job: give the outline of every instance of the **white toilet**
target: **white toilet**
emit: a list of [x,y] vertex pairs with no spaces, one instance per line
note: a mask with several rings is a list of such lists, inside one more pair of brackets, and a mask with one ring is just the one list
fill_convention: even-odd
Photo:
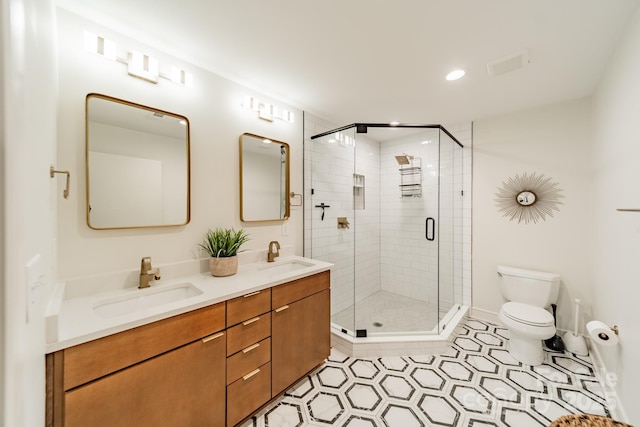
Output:
[[502,305],[499,315],[499,319],[509,331],[510,337],[507,345],[510,353],[516,360],[528,365],[540,365],[543,361],[544,357],[542,341],[555,335],[556,331],[552,314],[545,308],[556,302],[559,289],[560,275],[556,274],[502,266],[497,266],[499,283],[502,294],[508,301]]

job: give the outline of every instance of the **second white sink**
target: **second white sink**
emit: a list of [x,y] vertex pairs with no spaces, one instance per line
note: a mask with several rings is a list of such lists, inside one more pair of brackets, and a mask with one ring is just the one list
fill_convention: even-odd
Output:
[[116,317],[151,308],[200,295],[204,292],[190,283],[180,283],[178,284],[165,286],[156,288],[152,287],[147,289],[137,290],[125,295],[99,301],[93,305],[93,313],[100,318],[109,318]]
[[313,262],[309,262],[297,259],[287,260],[279,261],[272,263],[259,267],[260,270],[268,273],[272,275],[277,275],[290,272],[301,269],[313,266],[314,264]]

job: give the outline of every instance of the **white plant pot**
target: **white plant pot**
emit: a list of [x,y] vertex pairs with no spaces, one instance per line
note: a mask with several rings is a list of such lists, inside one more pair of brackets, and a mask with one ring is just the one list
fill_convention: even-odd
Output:
[[238,260],[236,255],[231,257],[211,257],[209,261],[209,268],[212,276],[221,277],[230,276],[236,274],[238,267]]

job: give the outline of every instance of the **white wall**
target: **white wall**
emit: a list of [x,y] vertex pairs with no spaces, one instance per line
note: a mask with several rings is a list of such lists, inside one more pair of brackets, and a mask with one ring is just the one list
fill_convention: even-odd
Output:
[[[292,208],[288,236],[283,236],[281,221],[255,224],[241,222],[239,211],[239,138],[242,133],[248,132],[289,143],[291,148],[291,190],[300,193],[302,188],[302,112],[261,95],[232,82],[145,46],[126,36],[109,30],[60,8],[58,25],[60,77],[60,98],[58,107],[59,141],[58,157],[72,172],[72,199],[60,204],[58,221],[59,239],[59,278],[67,278],[138,267],[142,256],[150,256],[156,265],[203,257],[197,247],[208,228],[233,226],[246,228],[251,240],[243,247],[247,249],[266,250],[269,241],[278,240],[283,246],[292,245],[296,254],[302,254],[302,208]],[[189,117],[191,132],[191,223],[185,226],[165,228],[122,230],[90,230],[86,224],[84,113],[86,94],[96,92]],[[194,88],[184,88],[162,78],[157,85],[127,75],[127,65],[84,52],[84,30],[96,33],[116,42],[120,55],[135,49],[159,58],[161,71],[168,73],[172,65],[186,69],[194,74]],[[257,113],[241,107],[241,102],[247,94],[294,112],[296,120],[293,124],[279,120],[268,122],[258,118]]]
[[[4,154],[0,168],[2,204],[3,266],[0,293],[0,299],[2,366],[0,370],[0,388],[2,396],[0,411],[0,425],[34,427],[44,426],[45,390],[44,336],[43,307],[53,285],[55,260],[54,245],[55,215],[56,202],[63,204],[61,180],[49,178],[49,165],[64,166],[55,162],[56,108],[56,89],[55,8],[50,0],[1,0],[0,5],[0,38],[2,57],[2,93],[0,150]],[[41,261],[41,275],[38,279],[41,298],[33,307],[27,320],[27,277],[25,265],[39,253]]]
[[630,21],[627,32],[612,59],[594,97],[594,188],[593,201],[594,208],[593,223],[597,225],[591,228],[594,237],[593,254],[593,305],[589,316],[611,325],[617,324],[620,328],[620,345],[614,348],[599,348],[612,380],[609,385],[615,387],[629,422],[637,425],[640,421],[640,390],[637,386],[640,382],[640,343],[638,327],[640,323],[640,281],[638,273],[638,261],[640,257],[640,213],[630,213],[616,212],[618,208],[640,208],[640,166],[640,128],[638,124],[640,112],[640,28],[640,8]]
[[[593,234],[600,225],[592,221],[592,195],[589,171],[592,133],[591,120],[591,104],[589,99],[582,99],[474,122],[473,143],[473,313],[479,316],[497,314],[503,301],[497,285],[496,266],[503,265],[559,273],[562,277],[558,309],[558,327],[572,329],[573,298],[582,299],[583,313],[591,310],[592,298],[591,292],[592,278],[590,267],[593,260],[589,251]],[[563,190],[564,197],[559,211],[545,221],[526,224],[504,218],[495,205],[495,193],[509,177],[534,172],[552,178]]]

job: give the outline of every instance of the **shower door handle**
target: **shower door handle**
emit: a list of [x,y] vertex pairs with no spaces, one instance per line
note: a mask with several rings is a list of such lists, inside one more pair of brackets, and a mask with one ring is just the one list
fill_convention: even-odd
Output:
[[434,241],[435,239],[435,219],[432,217],[428,217],[426,220],[425,236],[427,241]]

